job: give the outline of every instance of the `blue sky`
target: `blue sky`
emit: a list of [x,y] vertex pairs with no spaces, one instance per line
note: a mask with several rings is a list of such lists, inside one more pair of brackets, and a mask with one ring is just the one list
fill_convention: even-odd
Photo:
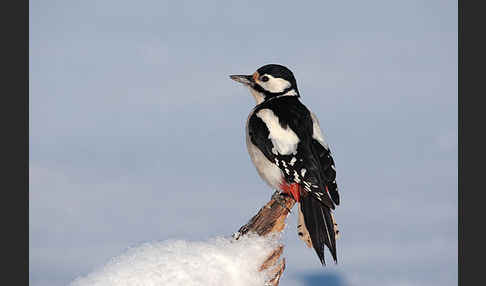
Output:
[[129,247],[145,242],[170,239],[202,240],[218,235],[230,235],[249,219],[274,193],[259,178],[246,152],[244,133],[245,119],[255,103],[248,90],[227,78],[229,74],[251,73],[264,64],[279,63],[289,67],[296,77],[303,103],[316,113],[334,154],[342,203],[334,213],[342,235],[337,244],[340,264],[323,269],[313,251],[306,248],[296,235],[296,214],[290,215],[284,236],[287,265],[281,285],[317,285],[324,280],[331,285],[457,285],[457,2],[453,1],[199,1],[48,1],[30,1],[30,128],[29,277],[31,285],[64,285],[102,265]]

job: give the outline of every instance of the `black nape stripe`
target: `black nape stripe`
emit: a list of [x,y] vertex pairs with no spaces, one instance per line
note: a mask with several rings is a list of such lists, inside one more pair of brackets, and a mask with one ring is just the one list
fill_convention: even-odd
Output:
[[258,92],[263,93],[265,96],[264,100],[269,100],[267,99],[273,98],[278,96],[283,95],[288,92],[292,90],[295,90],[296,94],[295,97],[300,97],[300,95],[296,87],[291,86],[287,88],[283,91],[278,93],[273,93],[266,90],[259,85],[257,83],[254,87],[254,89]]

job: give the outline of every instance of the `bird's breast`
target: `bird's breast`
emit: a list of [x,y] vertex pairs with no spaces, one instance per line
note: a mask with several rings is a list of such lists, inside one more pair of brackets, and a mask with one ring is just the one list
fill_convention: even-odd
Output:
[[253,111],[248,117],[246,124],[246,143],[248,152],[252,162],[257,170],[260,177],[270,186],[275,189],[279,189],[282,180],[284,176],[282,172],[278,166],[274,163],[268,160],[267,158],[259,148],[251,142],[251,138],[249,133],[248,122],[249,118],[253,115]]

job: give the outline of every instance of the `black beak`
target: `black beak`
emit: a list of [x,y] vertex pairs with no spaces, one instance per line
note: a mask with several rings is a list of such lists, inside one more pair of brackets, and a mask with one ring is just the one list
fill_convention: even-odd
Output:
[[252,75],[230,75],[230,77],[231,79],[241,83],[248,86],[253,87],[255,83],[255,82]]

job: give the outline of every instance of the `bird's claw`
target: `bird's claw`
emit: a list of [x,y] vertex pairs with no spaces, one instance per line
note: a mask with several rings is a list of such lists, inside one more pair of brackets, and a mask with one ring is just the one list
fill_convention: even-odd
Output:
[[286,206],[286,201],[282,199],[281,195],[286,195],[285,193],[277,191],[272,195],[272,199],[274,199],[278,204],[284,208],[290,213],[292,213],[290,209]]

